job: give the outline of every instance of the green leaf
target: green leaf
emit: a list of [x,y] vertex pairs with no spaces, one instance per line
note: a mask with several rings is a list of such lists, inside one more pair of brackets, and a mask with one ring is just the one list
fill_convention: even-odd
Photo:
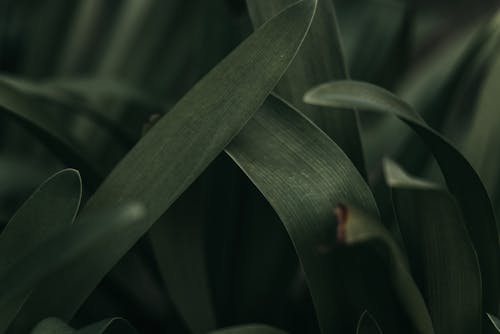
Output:
[[356,332],[358,334],[381,334],[383,333],[379,326],[377,322],[373,317],[368,311],[364,311],[359,320]]
[[168,210],[150,230],[149,235],[159,269],[169,296],[190,329],[194,333],[205,333],[216,328],[216,321],[209,287],[204,240],[206,224],[204,218],[206,214],[206,179],[200,177]]
[[488,317],[491,322],[499,334],[500,332],[500,319],[490,314],[487,314]]
[[[112,247],[113,251],[95,252],[87,260],[96,261],[90,269],[84,266],[71,267],[45,283],[49,285],[35,297],[37,301],[44,301],[42,312],[65,319],[70,318],[114,264],[151,226],[201,173],[250,119],[279,80],[296,53],[307,31],[315,9],[315,1],[301,1],[287,9],[256,31],[210,72],[190,91],[149,131],[115,168],[91,198],[83,210],[83,214],[108,207],[116,207],[123,203],[136,202],[144,203],[148,213],[145,224],[129,233],[118,231],[107,239],[108,247]],[[53,291],[58,291],[58,298],[52,297]]]
[[497,207],[497,212],[500,212],[499,204],[500,202],[500,158],[495,148],[500,140],[500,132],[498,131],[500,124],[500,118],[497,111],[499,102],[498,89],[500,82],[500,53],[496,53],[496,58],[488,70],[486,77],[481,86],[474,116],[470,130],[465,137],[463,147],[464,154],[475,168],[483,181]]
[[[92,281],[104,276],[101,272],[107,272],[117,261],[133,244],[137,239],[138,234],[144,233],[148,226],[145,222],[146,213],[142,205],[134,204],[128,204],[106,212],[96,213],[87,211],[85,216],[79,218],[79,222],[67,227],[61,232],[48,239],[10,267],[8,271],[0,275],[0,284],[3,288],[0,292],[0,314],[3,333],[23,333],[28,331],[37,323],[43,319],[53,315],[52,309],[61,309],[69,313],[72,309],[66,310],[73,298],[79,301],[85,291],[77,290],[74,277]],[[6,311],[15,307],[19,309],[15,321],[12,313]],[[21,297],[29,295],[28,299]]]
[[0,275],[21,258],[66,226],[72,224],[76,216],[80,203],[82,192],[82,185],[78,171],[71,169],[65,169],[53,175],[38,187],[17,211],[8,223],[0,235]]
[[35,327],[30,333],[33,334],[72,334],[76,331],[68,325],[68,324],[61,320],[57,318],[47,318],[38,323]]
[[[384,74],[391,75],[403,66],[401,56],[404,52],[401,45],[407,13],[407,5],[404,1],[384,0],[354,0],[352,1],[339,1],[337,6],[338,20],[344,43],[351,76],[356,79],[372,82],[380,82]],[[393,55],[397,52],[399,62],[391,71],[387,71],[387,66],[396,60]]]
[[456,198],[465,218],[466,226],[478,256],[482,276],[483,306],[483,311],[496,313],[500,296],[500,289],[498,284],[500,280],[499,263],[500,254],[497,225],[488,195],[478,175],[464,157],[445,139],[438,133],[427,125],[413,109],[403,101],[384,89],[369,84],[358,82],[340,81],[333,83],[328,83],[313,89],[306,94],[305,99],[308,103],[337,107],[355,107],[368,110],[393,114],[409,125],[424,141],[435,157],[442,171],[451,192]]
[[[21,259],[69,225],[73,223],[80,204],[82,189],[80,176],[76,170],[66,169],[55,174],[43,183],[18,210],[8,223],[0,236],[0,276],[5,275],[12,266],[17,264]],[[26,291],[8,304],[0,304],[0,331],[6,328],[18,311],[20,306],[27,297],[30,291]]]
[[[378,319],[381,325],[388,332],[399,331],[392,322],[401,321],[401,317],[406,316],[417,333],[434,333],[432,322],[422,296],[411,275],[408,267],[407,260],[385,226],[369,214],[351,205],[345,205],[341,203],[336,207],[335,212],[338,222],[336,234],[338,243],[346,246],[343,253],[338,254],[346,263],[344,276],[349,288],[353,290],[358,289],[357,294],[352,293],[354,297],[366,303],[366,309]],[[403,307],[402,315],[398,307]],[[405,332],[411,329],[406,327]]]
[[426,300],[436,333],[481,333],[482,307],[481,276],[476,254],[465,227],[461,213],[453,197],[446,191],[431,183],[410,177],[393,162],[385,161],[385,169],[386,181],[391,188],[394,206],[414,277]]
[[[426,120],[432,124],[441,126],[444,121],[452,99],[454,90],[468,64],[469,60],[476,50],[478,37],[478,26],[465,27],[457,37],[447,41],[424,60],[422,64],[407,72],[397,87],[398,95],[416,110]],[[419,139],[411,136],[412,132],[404,123],[393,117],[386,117],[363,132],[363,140],[368,166],[380,166],[380,160],[383,155],[395,157],[415,170],[422,169],[427,162],[428,152],[422,148]]]
[[91,325],[89,325],[74,332],[74,334],[139,334],[126,320],[119,318],[112,318],[110,319],[106,319]]
[[[339,280],[343,270],[330,256],[336,245],[333,209],[337,203],[344,201],[359,207],[377,218],[378,214],[375,202],[368,186],[352,163],[337,145],[317,127],[297,111],[282,101],[274,97],[270,97],[261,109],[225,150],[247,175],[266,198],[277,213],[285,226],[302,264],[315,307],[322,333],[355,330],[359,313],[352,319],[348,318],[349,310],[343,302],[346,294]],[[416,310],[424,304],[415,298],[406,305],[416,302]],[[415,325],[419,326],[419,315],[414,315]],[[425,305],[422,312],[425,317]],[[343,261],[341,257],[334,260]]]
[[119,318],[106,319],[78,330],[74,330],[61,320],[57,318],[47,318],[38,323],[35,328],[31,332],[31,334],[123,334],[137,334],[137,332],[126,320]]
[[[353,162],[360,172],[365,175],[365,170],[363,154],[359,133],[357,115],[348,111],[340,110],[335,113],[331,113],[327,110],[302,103],[302,95],[311,87],[330,80],[349,78],[343,55],[334,6],[332,0],[319,0],[317,11],[309,32],[301,48],[292,64],[276,88],[276,93],[303,112],[337,143]],[[249,13],[255,27],[260,26],[281,9],[296,1],[294,0],[247,0]]]
[[79,169],[84,175],[89,174],[92,178],[106,175],[109,171],[126,152],[129,145],[114,133],[113,127],[102,120],[95,119],[85,108],[75,108],[74,104],[70,106],[64,99],[57,95],[48,96],[41,88],[23,81],[2,77],[0,81],[0,111],[20,121],[46,142],[50,148],[56,152],[67,163],[76,163]]
[[250,325],[246,325],[230,327],[222,329],[217,330],[209,333],[210,334],[287,334],[283,330],[277,329],[266,325],[252,324]]
[[104,48],[105,52],[101,56],[97,71],[101,76],[116,76],[120,71],[124,63],[125,59],[130,53],[141,32],[141,27],[146,21],[150,10],[155,1],[150,0],[137,1],[131,0],[121,3],[118,7],[115,21],[110,33],[108,41]]

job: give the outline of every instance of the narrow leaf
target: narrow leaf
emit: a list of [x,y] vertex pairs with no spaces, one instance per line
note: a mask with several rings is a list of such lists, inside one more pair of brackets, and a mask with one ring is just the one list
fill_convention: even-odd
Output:
[[500,118],[498,112],[499,99],[498,94],[498,89],[500,82],[500,53],[498,53],[490,68],[480,90],[474,118],[470,129],[464,139],[463,150],[465,155],[476,169],[484,182],[495,204],[497,205],[496,210],[500,213],[500,158],[497,149],[497,144],[500,140]]
[[[35,307],[27,314],[37,311],[67,319],[72,316],[98,283],[117,261],[151,226],[223,149],[253,115],[279,80],[296,53],[307,31],[315,9],[315,1],[301,1],[287,9],[263,26],[247,39],[186,94],[171,111],[161,118],[157,123],[122,160],[87,203],[82,214],[85,215],[100,208],[115,207],[123,203],[136,202],[145,203],[148,215],[145,223],[128,231],[117,231],[112,235],[107,235],[106,245],[114,251],[102,251],[98,248],[85,259],[93,266],[70,266],[49,281],[43,283],[49,285],[35,297],[30,305],[38,305],[43,300],[43,310]],[[54,290],[58,292],[58,299],[53,296]],[[18,325],[25,323],[19,319]]]
[[478,175],[464,157],[459,153],[457,149],[438,133],[427,125],[413,109],[403,101],[384,89],[366,83],[345,81],[328,83],[313,89],[306,94],[305,99],[308,103],[337,107],[355,107],[368,110],[393,114],[409,125],[424,141],[435,157],[442,171],[451,192],[456,198],[465,218],[466,226],[478,256],[482,277],[483,305],[486,312],[496,313],[500,296],[500,288],[497,284],[500,280],[499,257],[500,253],[499,246],[498,231],[492,207],[487,193]]
[[358,325],[356,332],[358,334],[381,334],[383,333],[379,326],[377,322],[373,317],[368,311],[364,311],[359,320]]
[[[326,333],[355,330],[359,313],[350,319],[348,309],[343,302],[346,293],[340,284],[341,268],[332,258],[331,254],[336,245],[333,209],[336,203],[344,201],[353,203],[375,217],[379,215],[375,202],[368,186],[352,163],[337,145],[317,127],[298,112],[281,100],[271,96],[262,108],[225,150],[247,175],[268,200],[281,219],[291,238],[304,270],[322,332]],[[425,318],[425,305],[422,312],[422,303],[417,300],[415,305],[409,305],[409,312],[413,312],[415,322],[419,321],[418,311]]]
[[476,254],[469,237],[460,211],[453,197],[446,191],[433,184],[408,176],[394,162],[386,161],[385,166],[386,181],[391,188],[394,206],[405,245],[415,279],[420,288],[427,303],[436,333],[480,333],[482,317],[481,293],[481,276]]
[[[73,223],[80,204],[82,189],[80,176],[76,170],[66,169],[55,174],[44,182],[21,207],[10,220],[0,235],[0,276],[5,275],[12,266],[17,264],[22,258],[68,226]],[[19,294],[16,299],[5,304],[0,303],[0,331],[6,328],[19,309],[23,302],[29,296],[29,290]]]
[[93,177],[106,175],[127,150],[129,145],[116,135],[110,126],[101,120],[95,120],[86,108],[81,109],[70,106],[62,99],[57,96],[48,97],[40,94],[27,83],[17,82],[3,76],[0,80],[0,112],[3,112],[21,122],[47,143],[51,149],[58,153],[67,163],[76,164],[83,174],[89,174]]
[[[6,333],[22,333],[27,332],[37,323],[43,319],[54,315],[46,305],[57,306],[63,309],[67,306],[66,301],[70,298],[81,298],[81,291],[77,290],[73,281],[66,279],[78,275],[79,279],[91,280],[104,269],[108,270],[116,263],[117,259],[127,251],[136,240],[136,235],[145,231],[148,226],[144,223],[146,214],[143,206],[136,204],[130,204],[102,213],[87,213],[85,217],[79,218],[81,222],[69,226],[40,245],[27,255],[10,267],[8,271],[0,276],[0,286],[4,287],[0,292],[0,319],[2,326],[1,331],[5,332],[5,325],[11,323]],[[14,321],[10,323],[15,314],[5,311],[15,306],[19,311]],[[29,294],[28,299],[21,298]]]
[[[346,271],[347,282],[357,282],[357,285],[350,283],[350,289],[359,289],[357,298],[366,303],[366,309],[378,319],[383,327],[389,332],[396,330],[393,323],[402,316],[407,316],[414,330],[418,333],[434,333],[433,325],[422,296],[412,277],[405,257],[387,229],[377,220],[365,212],[350,205],[339,204],[335,210],[338,223],[337,230],[337,239],[339,243],[345,245],[345,252],[352,257],[344,255],[346,263],[352,261],[358,265],[349,264]],[[404,310],[403,315],[397,315],[400,311],[396,308],[399,303]],[[391,302],[391,298],[397,299]],[[387,282],[391,283],[387,287]]]
[[490,314],[487,314],[488,317],[491,322],[499,334],[500,332],[500,319]]
[[[364,159],[359,132],[357,115],[351,112],[340,110],[333,114],[323,108],[304,104],[301,97],[309,88],[329,80],[340,79],[347,79],[348,75],[343,54],[334,6],[332,0],[318,0],[318,8],[308,35],[295,59],[277,87],[276,92],[304,113],[337,143],[353,162],[363,176],[365,172]],[[247,0],[247,4],[254,27],[260,26],[275,14],[296,0]]]

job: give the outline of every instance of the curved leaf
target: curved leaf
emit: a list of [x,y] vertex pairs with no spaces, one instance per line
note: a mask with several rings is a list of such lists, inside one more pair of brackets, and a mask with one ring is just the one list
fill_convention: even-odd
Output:
[[394,206],[402,235],[410,261],[413,274],[426,300],[436,333],[481,333],[482,305],[481,276],[476,254],[469,237],[460,211],[455,201],[449,193],[435,185],[406,175],[394,162],[386,161],[385,166],[386,181],[391,188]]
[[[43,312],[66,319],[70,318],[113,265],[151,226],[223,149],[253,115],[279,80],[296,53],[307,31],[315,9],[315,1],[301,1],[287,9],[263,26],[248,38],[200,81],[147,133],[116,167],[91,198],[83,210],[83,215],[101,208],[113,207],[126,203],[138,201],[146,206],[148,215],[145,223],[129,233],[117,231],[115,235],[107,240],[113,251],[100,253],[96,250],[92,255],[99,265],[94,264],[91,268],[81,267],[71,267],[49,282],[44,282],[50,286],[33,299],[44,302]],[[51,296],[54,291],[58,292],[58,299]]]
[[[323,108],[311,106],[303,103],[302,96],[312,86],[331,80],[348,78],[348,74],[341,45],[340,35],[338,30],[335,9],[331,0],[319,0],[317,10],[308,35],[292,64],[276,88],[276,92],[286,100],[303,112],[338,144],[353,162],[363,176],[366,173],[360,136],[359,131],[357,115],[351,112],[339,110],[337,113],[333,114]],[[276,13],[296,0],[246,0],[250,16],[255,27],[260,26]]]
[[57,318],[47,318],[38,323],[33,330],[29,333],[34,334],[72,334],[76,331],[67,324],[61,320]]
[[139,334],[126,320],[119,318],[112,318],[110,319],[106,319],[91,325],[89,325],[74,332],[74,334]]
[[[82,193],[82,185],[78,171],[71,169],[66,169],[55,174],[44,182],[21,207],[10,220],[0,236],[0,276],[5,275],[12,266],[17,264],[22,258],[68,226],[72,224],[79,207]],[[6,304],[0,304],[0,330],[6,328],[19,309],[23,302],[28,296],[31,291],[27,290],[24,294],[20,294],[16,299]]]
[[383,333],[379,326],[377,322],[371,315],[368,311],[364,311],[359,320],[356,332],[358,334],[381,334]]
[[55,174],[41,184],[12,217],[0,235],[0,275],[5,272],[10,266],[63,228],[73,223],[80,204],[82,193],[82,186],[79,172],[73,169],[65,169]]
[[[312,297],[322,333],[328,333],[355,330],[359,313],[354,316],[349,314],[350,310],[344,302],[350,292],[341,287],[342,270],[339,262],[343,263],[342,257],[334,257],[336,243],[334,217],[332,213],[335,204],[342,201],[353,203],[375,217],[379,215],[375,202],[368,186],[349,159],[333,141],[302,115],[284,102],[274,97],[270,97],[261,109],[225,150],[247,175],[266,198],[280,217],[288,232],[301,262]],[[419,309],[423,304],[418,302],[414,305],[407,304],[418,328],[420,320],[412,307]],[[419,311],[425,316],[425,306]]]
[[[406,259],[389,232],[381,223],[369,214],[351,205],[339,204],[335,210],[338,223],[336,236],[339,244],[346,244],[344,257],[351,256],[351,261],[358,261],[358,266],[347,266],[346,271],[347,282],[353,281],[350,288],[359,290],[357,298],[366,303],[366,309],[376,317],[387,332],[399,332],[392,322],[400,321],[402,316],[408,317],[413,326],[413,330],[419,333],[434,333],[432,322],[421,294],[410,273]],[[407,314],[401,314],[396,307],[399,302]],[[397,301],[390,301],[397,297]],[[405,332],[411,329],[406,328]]]
[[[146,229],[145,219],[146,213],[142,205],[130,204],[99,214],[87,212],[86,216],[79,218],[80,222],[69,226],[40,245],[10,267],[8,271],[0,275],[0,284],[3,288],[0,292],[0,317],[3,333],[8,325],[7,333],[22,333],[27,332],[37,323],[43,319],[53,315],[52,310],[46,306],[57,306],[64,309],[69,298],[80,298],[82,292],[75,289],[75,283],[67,278],[78,276],[80,279],[91,280],[103,270],[107,270],[115,264],[118,258],[130,248],[136,240],[135,236]],[[5,311],[14,307],[19,310],[15,319],[15,314]],[[29,294],[28,298],[21,297]]]
[[[90,174],[93,178],[106,175],[116,163],[126,152],[129,145],[114,133],[114,128],[102,120],[93,119],[92,114],[85,110],[67,106],[65,100],[57,96],[49,96],[41,94],[38,87],[33,88],[28,82],[15,81],[4,76],[0,80],[0,112],[4,112],[20,121],[49,144],[51,149],[57,153],[69,163],[76,163],[83,174]],[[99,142],[103,145],[95,145]]]
[[346,81],[339,81],[322,85],[313,89],[306,94],[304,98],[308,103],[337,107],[355,107],[368,110],[393,114],[409,125],[424,141],[435,157],[442,171],[451,192],[456,198],[465,218],[466,226],[478,256],[482,277],[483,305],[486,312],[496,313],[500,296],[500,288],[497,284],[500,280],[499,255],[500,255],[497,225],[488,195],[478,175],[464,157],[445,139],[438,133],[427,125],[411,107],[386,90],[366,83]]
[[488,317],[491,322],[499,334],[500,332],[500,319],[490,314],[487,314]]

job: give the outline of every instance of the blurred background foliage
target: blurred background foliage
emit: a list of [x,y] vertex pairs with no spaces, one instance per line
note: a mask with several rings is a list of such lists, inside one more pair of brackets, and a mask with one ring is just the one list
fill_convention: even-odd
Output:
[[[77,168],[82,174],[85,200],[92,193],[112,168],[133,145],[154,119],[174,104],[206,73],[253,30],[245,0],[124,0],[120,1],[72,0],[0,0],[0,87],[7,100],[21,95],[27,103],[47,110],[47,117],[67,117],[65,124],[74,141],[67,144],[79,153],[73,155],[8,113],[0,113],[0,224],[4,225],[33,190],[53,173],[67,166]],[[79,311],[72,323],[76,328],[114,315],[126,318],[142,333],[190,332],[171,300],[176,291],[169,291],[161,272],[167,270],[156,259],[151,244],[178,243],[178,249],[198,238],[203,241],[218,327],[254,322],[270,324],[294,333],[314,333],[319,331],[306,283],[290,240],[276,214],[255,187],[227,157],[222,153],[167,213],[174,217],[197,216],[192,220],[202,220],[207,228],[200,231],[193,225],[188,238],[166,236],[161,226],[152,228],[154,235],[143,238],[109,273]],[[432,127],[456,144],[480,174],[491,197],[498,217],[500,213],[500,134],[499,97],[497,91],[500,84],[500,18],[498,0],[431,1],[403,0],[335,0],[335,8],[349,74],[352,79],[371,82],[396,93],[416,109]],[[442,184],[442,177],[427,147],[398,120],[380,115],[361,114],[362,136],[369,181],[385,222],[394,219],[387,188],[383,179],[382,158],[389,155],[411,173]],[[85,117],[99,120],[97,128],[90,124]],[[124,125],[118,130],[110,126],[114,122]],[[165,256],[166,266],[176,261]]]

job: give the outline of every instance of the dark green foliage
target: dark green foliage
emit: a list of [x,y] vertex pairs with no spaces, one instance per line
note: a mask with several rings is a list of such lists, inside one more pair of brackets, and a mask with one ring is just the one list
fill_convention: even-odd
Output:
[[500,159],[498,154],[500,115],[500,17],[494,1],[348,0],[225,0],[29,1],[0,1],[0,334],[210,333],[215,334],[353,333],[490,334],[499,332],[500,276],[499,226],[495,218],[500,212]]

